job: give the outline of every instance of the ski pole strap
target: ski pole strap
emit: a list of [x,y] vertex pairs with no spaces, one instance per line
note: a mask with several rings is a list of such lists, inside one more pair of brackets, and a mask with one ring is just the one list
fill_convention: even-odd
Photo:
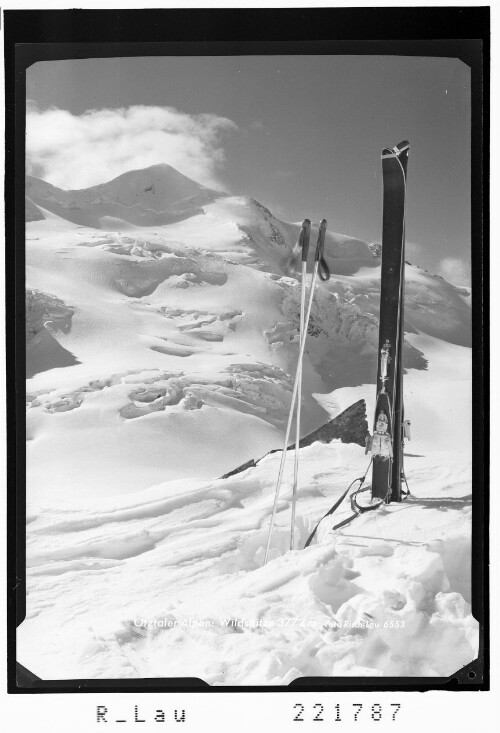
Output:
[[364,507],[360,506],[356,501],[357,494],[370,490],[371,487],[367,487],[364,489],[360,488],[350,496],[351,507],[354,513],[349,517],[344,520],[333,527],[332,527],[330,531],[336,530],[343,526],[347,525],[349,523],[362,513],[373,510],[377,509],[386,501],[383,499],[376,504]]
[[307,263],[309,247],[310,239],[310,233],[311,223],[309,219],[305,219],[302,223],[301,231],[299,237],[299,247],[301,248],[302,256],[302,261]]
[[[364,475],[353,480],[346,490],[325,515],[320,520],[316,525],[304,546],[304,549],[308,547],[311,543],[321,522],[328,516],[334,513],[344,500],[355,483],[359,482],[359,487],[353,494],[351,497],[351,507],[355,513],[353,515],[337,524],[332,527],[332,531],[337,529],[342,526],[346,525],[361,513],[353,503],[353,499],[361,491],[367,491],[370,487],[363,489],[361,489],[374,459],[370,459],[370,461]],[[378,508],[379,504],[373,506],[373,508]]]
[[328,516],[334,513],[344,500],[349,492],[351,488],[355,483],[359,481],[361,486],[365,478],[366,474],[365,476],[358,478],[351,482],[351,483],[345,491],[325,515],[321,518],[308,538],[304,546],[304,549],[308,547],[312,541],[321,522]]
[[308,538],[304,546],[304,549],[308,547],[311,543],[321,522],[328,516],[334,513],[336,510],[344,500],[348,493],[352,485],[352,483],[330,509],[320,520],[316,525],[311,533]]
[[320,222],[315,257],[315,261],[318,262],[318,270],[321,281],[328,281],[330,277],[330,273],[328,265],[324,257],[325,236],[326,236],[327,221],[324,219]]
[[361,514],[365,512],[379,508],[384,502],[384,500],[382,500],[376,504],[365,507],[361,507],[356,501],[357,494],[367,491],[372,487],[367,487],[363,489],[360,488],[351,495],[350,499],[351,507],[354,513],[339,523],[333,526],[330,531],[334,531],[348,524]]
[[334,531],[348,524],[359,515],[356,511],[354,514],[347,518],[342,521],[336,525],[333,526],[330,531]]

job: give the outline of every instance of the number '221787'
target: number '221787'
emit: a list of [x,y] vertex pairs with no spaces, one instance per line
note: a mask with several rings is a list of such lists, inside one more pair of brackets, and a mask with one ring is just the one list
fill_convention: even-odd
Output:
[[343,716],[345,720],[350,719],[356,722],[359,720],[371,720],[375,722],[388,721],[395,722],[397,714],[401,708],[401,704],[397,703],[386,704],[384,707],[377,703],[371,704],[354,703],[350,706],[337,704],[333,706],[333,710],[328,713],[323,705],[319,703],[309,706],[309,710],[306,712],[306,706],[300,703],[297,703],[293,706],[294,710],[293,722],[306,722],[308,719],[316,722],[342,722]]

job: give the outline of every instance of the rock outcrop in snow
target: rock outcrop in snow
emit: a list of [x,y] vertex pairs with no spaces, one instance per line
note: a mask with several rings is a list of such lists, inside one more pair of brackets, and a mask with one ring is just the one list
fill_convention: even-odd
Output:
[[330,443],[333,439],[338,439],[345,443],[354,443],[364,447],[366,442],[365,440],[369,433],[366,410],[366,405],[365,400],[361,399],[343,411],[337,416],[324,425],[309,435],[301,439],[299,445],[301,447],[306,447],[317,441],[324,443]]
[[38,373],[56,368],[62,368],[75,365],[79,363],[72,353],[63,347],[57,339],[57,334],[69,334],[74,311],[57,298],[35,290],[27,289],[26,294],[25,310],[26,314],[26,375],[28,379]]
[[[369,433],[366,415],[366,404],[363,399],[343,410],[340,414],[300,440],[299,445],[301,449],[317,442],[328,444],[334,440],[339,440],[345,443],[355,443],[364,447],[366,438]],[[222,476],[223,479],[231,477],[257,465],[265,456],[256,459],[252,459]],[[292,451],[295,446],[293,442],[287,449]],[[274,450],[265,455],[269,455],[277,451]]]

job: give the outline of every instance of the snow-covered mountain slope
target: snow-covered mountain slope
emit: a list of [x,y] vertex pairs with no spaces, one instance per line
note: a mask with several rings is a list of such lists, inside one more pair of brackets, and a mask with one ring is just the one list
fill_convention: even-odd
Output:
[[[45,493],[48,474],[52,493],[66,493],[68,477],[77,492],[118,493],[144,488],[165,479],[184,476],[186,451],[190,452],[195,434],[198,455],[193,475],[213,478],[252,457],[279,446],[288,409],[297,354],[300,285],[295,276],[288,276],[290,255],[298,235],[299,225],[283,224],[254,200],[227,197],[205,207],[204,213],[173,225],[105,233],[76,225],[54,216],[27,224],[27,286],[38,302],[31,301],[27,312],[36,332],[27,349],[30,455],[30,491]],[[311,395],[331,393],[336,388],[372,383],[376,360],[379,263],[361,241],[327,233],[327,258],[334,275],[327,285],[318,287],[313,307],[304,370],[304,433],[310,432],[328,419],[328,414]],[[469,310],[459,290],[440,279],[408,265],[407,325],[412,329],[440,335],[457,344],[467,342]],[[426,358],[408,343],[404,359],[407,368],[425,369]],[[337,274],[337,262],[343,272],[348,260],[355,275]],[[130,457],[130,465],[117,460],[117,450]],[[88,451],[95,452],[96,461],[87,462]]]
[[26,196],[25,199],[25,218],[26,222],[36,221],[39,220],[43,220],[44,216],[41,210]]
[[166,164],[159,164],[144,169],[127,172],[106,183],[80,190],[63,190],[44,181],[30,176],[26,176],[27,218],[31,215],[34,204],[77,224],[106,229],[112,228],[117,225],[125,226],[131,224],[147,226],[164,224],[183,219],[201,211],[202,206],[225,194],[198,184]]
[[[234,655],[225,670],[212,636],[137,634],[129,622],[136,614],[198,615],[196,597],[213,597],[210,614],[241,615],[243,599],[253,598],[246,615],[312,615],[324,621],[361,593],[371,604],[373,567],[365,572],[355,559],[339,560],[335,544],[277,558],[265,569],[259,569],[271,508],[279,454],[268,457],[254,470],[220,482],[216,478],[249,459],[281,446],[297,359],[300,286],[291,256],[301,226],[282,222],[253,198],[220,196],[183,219],[165,225],[149,217],[147,226],[103,221],[92,207],[122,206],[128,210],[153,205],[142,188],[150,170],[131,174],[140,182],[135,195],[127,174],[91,191],[115,185],[111,194],[77,199],[87,225],[78,224],[68,208],[72,198],[50,202],[50,186],[37,203],[45,218],[26,224],[27,344],[27,487],[30,582],[28,616],[20,631],[21,663],[44,677],[66,670],[70,676],[166,676],[185,673],[220,684],[286,681],[300,674],[447,674],[432,650],[399,664],[397,648],[353,632],[325,637],[323,631],[297,630],[296,641],[306,646],[294,663],[295,635],[279,629],[260,637],[220,631],[221,648]],[[425,649],[433,647],[434,625],[447,629],[449,644],[463,650],[450,657],[450,666],[474,653],[475,626],[457,593],[467,596],[467,565],[454,566],[455,549],[466,557],[469,539],[468,508],[451,503],[445,514],[434,509],[430,499],[470,495],[470,293],[416,267],[406,265],[405,400],[415,439],[408,449],[408,476],[417,496],[430,498],[426,506],[390,507],[351,530],[370,533],[365,555],[378,557],[381,571],[408,579],[398,591],[406,598],[411,640],[427,639]],[[329,231],[325,248],[332,280],[317,286],[303,367],[302,433],[306,435],[362,396],[373,411],[380,261],[365,242]],[[366,461],[361,448],[333,443],[302,448],[300,541]],[[285,549],[290,493],[287,475],[279,508],[275,547]],[[393,549],[415,535],[423,554],[405,555]],[[170,206],[177,193],[158,192],[154,206]],[[60,622],[70,607],[78,610],[70,625]],[[50,647],[54,665],[35,656]],[[66,601],[46,610],[50,594]],[[418,578],[411,574],[416,566],[431,568]],[[455,545],[443,545],[447,532],[458,538]],[[313,227],[310,270],[317,229]],[[317,662],[308,661],[326,645]]]

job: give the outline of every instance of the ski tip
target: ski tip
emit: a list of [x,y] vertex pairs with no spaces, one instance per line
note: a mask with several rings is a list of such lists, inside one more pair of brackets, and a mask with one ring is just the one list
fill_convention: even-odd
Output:
[[404,140],[396,145],[393,150],[398,154],[400,154],[409,149],[410,146],[408,141]]
[[404,152],[409,150],[409,142],[405,140],[396,145],[392,148],[384,148],[381,155],[382,159],[387,158],[399,157]]

